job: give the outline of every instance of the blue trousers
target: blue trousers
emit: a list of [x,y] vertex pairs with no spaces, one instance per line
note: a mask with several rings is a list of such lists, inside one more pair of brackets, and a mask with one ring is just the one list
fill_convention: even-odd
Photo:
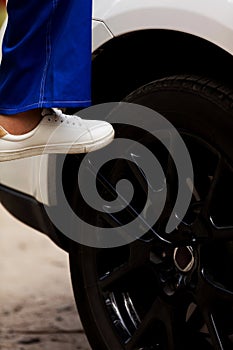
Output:
[[36,108],[51,107],[82,107],[89,106],[91,102],[91,19],[92,5],[91,0],[31,0],[27,1],[17,0],[9,0],[7,5],[8,15],[8,23],[3,42],[3,56],[0,68],[0,113],[9,115]]

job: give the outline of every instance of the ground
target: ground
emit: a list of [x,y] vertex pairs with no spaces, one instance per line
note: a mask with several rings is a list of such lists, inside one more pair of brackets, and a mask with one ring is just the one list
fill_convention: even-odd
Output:
[[18,221],[8,214],[4,208],[0,205],[0,274],[1,278],[0,285],[0,350],[76,350],[90,350],[74,302],[70,280],[67,254],[54,245],[48,238]]

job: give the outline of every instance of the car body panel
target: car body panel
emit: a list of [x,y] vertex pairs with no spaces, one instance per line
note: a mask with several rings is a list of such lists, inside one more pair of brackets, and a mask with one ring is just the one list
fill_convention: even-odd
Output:
[[233,28],[233,0],[142,0],[95,0],[93,14],[94,18],[102,20],[108,27],[115,37],[128,32],[149,29],[163,29],[179,31],[198,36],[211,42],[216,44],[227,51],[233,54],[233,42],[232,38]]

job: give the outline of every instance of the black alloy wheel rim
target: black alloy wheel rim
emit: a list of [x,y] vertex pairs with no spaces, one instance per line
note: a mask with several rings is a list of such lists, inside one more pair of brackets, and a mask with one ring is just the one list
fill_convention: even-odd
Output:
[[[166,350],[197,349],[198,346],[207,350],[227,350],[233,348],[233,276],[231,268],[233,267],[233,219],[231,213],[233,194],[231,183],[233,176],[233,169],[227,157],[214,148],[206,141],[184,132],[183,137],[190,153],[194,169],[194,188],[192,200],[188,212],[176,230],[168,235],[164,234],[164,229],[175,195],[172,191],[175,174],[168,155],[166,173],[168,184],[168,200],[161,217],[154,228],[132,244],[113,249],[95,249],[95,267],[97,271],[96,287],[101,297],[109,320],[122,348],[128,350]],[[142,173],[133,166],[124,163],[122,167],[138,185],[140,201],[146,188]],[[119,216],[104,214],[97,220],[110,226],[119,226],[124,223],[125,214]],[[112,187],[104,171],[99,177],[100,186],[104,186],[106,192],[112,192]],[[130,205],[137,206],[137,198]],[[132,211],[128,209],[126,216],[132,215]],[[153,148],[150,143],[146,146]],[[119,163],[115,166],[119,170]]]

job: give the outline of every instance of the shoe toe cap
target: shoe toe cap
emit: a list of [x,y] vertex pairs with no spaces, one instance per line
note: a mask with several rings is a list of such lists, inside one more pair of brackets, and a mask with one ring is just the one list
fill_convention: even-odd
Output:
[[87,126],[87,130],[81,135],[79,141],[83,141],[87,140],[88,137],[90,141],[95,141],[110,137],[112,136],[110,135],[114,135],[114,130],[111,124],[107,122],[103,121],[89,121]]

